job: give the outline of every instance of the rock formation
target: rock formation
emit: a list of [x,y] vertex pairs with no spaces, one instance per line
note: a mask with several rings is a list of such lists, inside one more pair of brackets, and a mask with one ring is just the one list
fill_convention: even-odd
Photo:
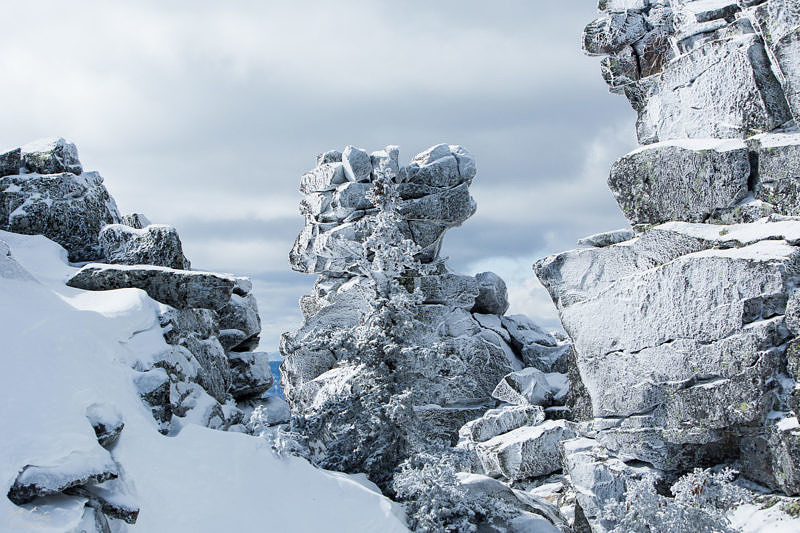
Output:
[[[143,401],[149,405],[162,433],[176,433],[188,420],[211,428],[248,432],[255,428],[248,420],[249,413],[264,403],[271,416],[257,416],[258,427],[285,422],[285,402],[258,398],[273,384],[267,354],[251,351],[257,346],[261,325],[249,278],[190,270],[177,231],[171,226],[151,224],[143,214],[121,217],[99,174],[82,170],[75,145],[59,139],[34,143],[0,155],[0,228],[11,232],[44,235],[66,248],[70,261],[99,261],[82,266],[66,283],[72,287],[95,291],[137,287],[161,305],[156,327],[161,329],[167,348],[150,361],[136,361],[133,382]],[[99,441],[95,452],[86,456],[67,456],[46,465],[20,465],[20,473],[8,492],[8,499],[20,506],[57,493],[87,501],[82,527],[89,531],[108,531],[107,516],[134,524],[140,511],[125,489],[124,469],[109,452],[126,425],[112,407],[95,403],[85,413]],[[30,279],[30,275],[10,256],[6,243],[0,242],[0,270],[5,278]]]
[[[353,147],[320,155],[316,167],[301,179],[301,190],[305,195],[299,208],[307,221],[289,257],[294,270],[319,274],[313,292],[300,301],[305,320],[299,331],[282,336],[281,351],[287,357],[282,368],[282,384],[299,428],[306,420],[320,416],[326,403],[346,401],[347,396],[359,394],[358,362],[368,348],[351,346],[343,337],[356,338],[358,328],[380,314],[373,303],[382,297],[376,282],[377,273],[386,274],[392,248],[411,250],[415,257],[396,272],[396,294],[419,299],[411,303],[415,313],[404,335],[395,366],[390,371],[392,387],[407,394],[404,403],[413,409],[418,426],[403,428],[403,436],[417,432],[428,440],[443,438],[449,444],[455,443],[459,427],[496,404],[491,394],[501,377],[523,367],[523,342],[512,348],[510,335],[500,318],[508,308],[505,283],[493,273],[465,276],[452,273],[438,256],[445,230],[463,223],[477,209],[468,189],[476,173],[475,161],[463,147],[441,144],[417,155],[407,167],[398,164],[398,149],[391,146],[371,154]],[[301,431],[314,442],[321,464],[330,464],[331,447],[349,439],[348,445],[337,448],[342,454],[363,445],[354,435],[339,434],[336,442],[306,428]],[[393,236],[378,234],[381,209],[370,195],[385,186],[396,191],[395,217],[383,228]],[[396,466],[409,452],[396,449],[391,460]],[[373,478],[387,474],[373,471]],[[524,322],[519,329],[534,327]],[[365,466],[352,463],[355,470]]]
[[[614,162],[608,184],[634,231],[614,231],[581,240],[583,248],[552,255],[534,264],[535,273],[550,294],[573,346],[567,357],[571,424],[548,430],[529,423],[473,446],[486,470],[513,480],[563,468],[576,500],[574,530],[608,531],[615,526],[602,511],[610,502],[619,501],[633,481],[652,475],[667,484],[696,467],[732,465],[747,479],[787,495],[800,495],[798,409],[797,323],[800,241],[800,205],[797,193],[800,176],[800,136],[795,133],[800,111],[797,89],[800,84],[800,8],[796,1],[600,0],[601,17],[587,26],[582,43],[587,54],[603,55],[602,72],[612,91],[625,94],[638,112],[637,131],[642,147]],[[533,388],[506,380],[506,397],[539,397],[547,382],[537,375]],[[561,464],[543,465],[558,440]],[[522,417],[508,415],[508,428]]]

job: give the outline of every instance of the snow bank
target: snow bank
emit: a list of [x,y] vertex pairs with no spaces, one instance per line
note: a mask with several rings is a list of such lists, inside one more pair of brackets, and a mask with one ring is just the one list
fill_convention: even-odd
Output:
[[[25,465],[58,465],[73,453],[91,455],[100,449],[86,413],[91,405],[106,405],[122,414],[125,426],[111,454],[121,468],[120,477],[141,509],[136,526],[115,523],[115,527],[132,531],[208,532],[229,531],[406,531],[398,508],[387,499],[347,476],[318,470],[301,459],[277,459],[265,441],[242,434],[226,433],[188,425],[174,438],[161,435],[147,407],[141,402],[133,385],[131,365],[167,348],[157,321],[158,304],[138,288],[89,293],[63,285],[76,270],[66,265],[66,252],[46,238],[17,235],[0,231],[0,240],[9,244],[12,256],[34,279],[0,278],[0,338],[4,339],[0,359],[0,386],[4,400],[0,405],[0,489],[5,494]],[[66,531],[79,523],[84,507],[80,498],[56,496],[17,508],[6,497],[0,498],[0,530]]]

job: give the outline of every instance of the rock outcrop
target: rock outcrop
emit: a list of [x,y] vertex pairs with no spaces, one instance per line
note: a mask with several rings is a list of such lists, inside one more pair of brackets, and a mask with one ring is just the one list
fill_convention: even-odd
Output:
[[0,155],[0,229],[12,232],[32,235],[41,234],[63,246],[68,252],[70,260],[74,262],[100,260],[103,256],[98,236],[103,226],[120,222],[121,218],[116,205],[103,184],[103,178],[96,172],[83,172],[75,145],[60,139],[50,141],[39,141]]
[[798,37],[800,30],[800,14],[794,0],[769,0],[765,2],[726,0],[708,2],[696,0],[645,0],[633,2],[600,1],[602,17],[588,25],[584,33],[583,46],[587,54],[604,56],[601,72],[613,92],[624,93],[638,113],[637,132],[641,144],[684,138],[743,138],[773,130],[800,116],[797,94],[798,64]]
[[[376,261],[392,262],[392,250],[414,249],[415,259],[405,258],[407,265],[394,278],[396,286],[389,292],[406,298],[413,311],[408,322],[393,329],[400,347],[391,353],[391,367],[383,390],[405,391],[401,401],[415,413],[413,426],[399,430],[402,439],[420,436],[431,443],[439,439],[455,445],[459,428],[498,404],[492,394],[501,378],[524,367],[525,362],[544,350],[551,356],[545,371],[558,367],[562,350],[554,338],[521,316],[503,317],[509,305],[504,281],[490,271],[473,277],[452,273],[438,256],[445,230],[464,221],[477,209],[468,188],[477,171],[473,157],[462,147],[441,144],[417,155],[408,166],[399,166],[397,147],[370,153],[352,147],[320,155],[316,168],[301,178],[301,212],[307,221],[289,257],[294,270],[319,274],[313,292],[300,300],[305,321],[298,331],[282,336],[281,351],[286,357],[282,367],[282,385],[294,416],[294,426],[308,438],[320,465],[348,469],[340,463],[327,462],[334,453],[349,455],[365,445],[344,424],[359,425],[351,419],[336,421],[336,413],[348,410],[353,401],[363,402],[365,385],[360,380],[366,371],[362,362],[378,337],[363,336],[363,326],[381,319],[382,313],[402,313],[394,306],[380,312],[380,279],[387,270]],[[374,198],[390,188],[397,193],[390,223],[386,223],[387,210]],[[481,427],[515,425],[516,415],[502,415],[498,420],[477,423]],[[325,419],[325,431],[309,430],[310,420]],[[389,453],[395,465],[408,451],[396,449]],[[381,472],[367,470],[372,479],[380,481]],[[359,414],[370,408],[362,404]],[[338,412],[331,405],[342,405]]]
[[[797,36],[800,29],[800,9],[794,1],[601,0],[602,17],[586,27],[583,49],[591,55],[603,55],[603,73],[613,92],[625,93],[638,113],[637,130],[641,147],[614,163],[608,184],[634,230],[594,235],[580,242],[585,248],[555,254],[535,263],[534,271],[551,296],[572,344],[565,357],[570,384],[566,402],[572,425],[562,436],[524,426],[474,446],[486,471],[511,479],[544,470],[526,450],[548,449],[547,440],[558,440],[566,485],[575,497],[574,527],[598,533],[616,527],[604,506],[622,499],[632,482],[646,477],[667,484],[695,468],[731,465],[745,478],[789,495],[800,495],[798,433],[797,309],[800,268],[800,206],[798,198],[800,139],[796,133],[798,72]],[[547,369],[538,375],[528,371],[502,384],[504,399],[523,398],[542,403]]]
[[[0,228],[16,233],[41,234],[64,246],[71,261],[96,261],[79,268],[66,284],[82,290],[101,291],[128,288],[141,289],[160,305],[155,328],[159,328],[168,347],[161,352],[135,361],[132,383],[164,434],[176,433],[184,423],[192,422],[212,428],[255,432],[256,426],[245,419],[246,413],[260,408],[271,416],[257,416],[257,423],[268,417],[271,424],[286,423],[285,404],[260,397],[273,384],[267,353],[250,351],[258,345],[261,326],[251,281],[247,278],[191,270],[176,230],[170,226],[152,224],[143,214],[121,217],[99,174],[83,171],[74,144],[60,140],[39,142],[0,155]],[[87,406],[86,417],[97,438],[96,448],[71,454],[47,464],[20,465],[20,472],[6,496],[19,506],[52,496],[79,498],[86,506],[80,526],[90,531],[110,531],[109,518],[135,523],[140,509],[127,492],[123,465],[118,464],[112,451],[126,424],[113,406],[98,403]],[[15,279],[33,279],[10,254],[9,247],[0,240],[0,277]]]

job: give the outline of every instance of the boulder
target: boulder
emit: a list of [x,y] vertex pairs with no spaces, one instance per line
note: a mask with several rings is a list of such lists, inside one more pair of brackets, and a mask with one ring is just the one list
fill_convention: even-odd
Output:
[[582,516],[594,532],[604,533],[613,530],[616,524],[603,517],[603,509],[608,503],[623,501],[630,481],[641,479],[646,476],[652,476],[657,479],[661,477],[661,472],[643,465],[629,465],[615,457],[594,440],[582,437],[563,441],[559,444],[565,473],[576,494],[576,518]]
[[229,392],[237,399],[255,396],[267,391],[273,385],[273,379],[270,367],[268,354],[263,352],[230,352],[228,356],[232,375],[232,384]]
[[60,459],[43,465],[27,465],[23,467],[8,492],[8,498],[17,505],[22,505],[32,502],[37,498],[58,494],[72,487],[98,483],[119,477],[119,470],[108,451],[98,446],[97,448],[83,451],[74,451]]
[[591,235],[580,239],[577,243],[580,246],[603,247],[621,243],[636,237],[632,229],[621,229],[609,231]]
[[421,290],[425,304],[451,305],[468,310],[473,308],[479,293],[479,285],[474,277],[448,273],[446,274],[418,277],[414,278],[414,287]]
[[566,374],[556,373],[545,373],[535,368],[530,367],[519,371],[507,374],[497,385],[492,393],[493,397],[501,401],[518,405],[532,405],[547,406],[557,403],[563,403],[566,397],[569,386]]
[[486,411],[481,417],[466,424],[459,430],[459,437],[475,443],[483,442],[500,435],[524,426],[535,426],[545,420],[544,410],[538,405],[508,405]]
[[[243,296],[233,293],[228,303],[218,311],[220,333],[219,338],[227,350],[240,350],[240,348],[248,348],[252,344],[257,344],[259,335],[261,331],[261,323],[256,300],[254,295],[249,293]],[[239,336],[232,332],[240,332]]]
[[576,368],[591,403],[594,416],[613,420],[613,427],[603,432],[604,443],[618,454],[675,469],[685,468],[705,453],[701,450],[682,455],[678,452],[682,447],[724,446],[749,427],[762,425],[774,402],[787,341],[792,337],[784,322],[785,305],[797,282],[794,265],[800,256],[792,243],[799,243],[800,222],[788,220],[729,226],[703,224],[669,223],[650,229],[632,242],[608,247],[576,250],[545,259],[535,264],[535,271],[557,304],[564,327],[574,342]]
[[102,177],[97,172],[86,172],[79,175],[70,173],[10,175],[0,178],[0,229],[30,235],[41,234],[63,246],[69,254],[69,260],[74,262],[97,260],[102,257],[102,249],[99,244],[98,235],[103,226],[119,222],[120,216],[115,203],[104,186]]
[[82,166],[79,160],[76,146],[62,138],[53,138],[35,141],[23,146],[21,150],[21,158],[22,168],[26,173],[45,174],[52,174],[69,173],[78,175],[83,172]]
[[150,220],[143,214],[139,213],[131,213],[133,214],[124,215],[122,218],[121,223],[133,228],[138,229],[143,229],[151,224]]
[[104,262],[114,264],[137,265],[141,264],[167,267],[175,269],[186,270],[190,269],[190,263],[183,253],[181,241],[175,228],[167,225],[149,225],[142,229],[137,229],[124,224],[111,224],[104,227],[99,234],[99,242],[103,252]]
[[640,148],[618,160],[613,165],[608,183],[623,213],[634,224],[656,224],[671,220],[703,222],[717,209],[731,207],[747,196],[750,173],[749,155],[746,144],[740,140],[693,140],[661,142]]
[[112,406],[104,404],[91,404],[86,411],[86,415],[97,437],[99,444],[105,448],[108,448],[114,444],[124,428],[124,422],[120,413]]
[[504,315],[509,308],[509,304],[506,284],[498,275],[492,272],[485,272],[476,274],[475,279],[477,280],[479,293],[471,312],[493,315]]
[[181,270],[149,265],[113,265],[94,263],[84,266],[68,280],[67,285],[76,288],[95,291],[125,288],[140,288],[155,300],[179,309],[192,308],[201,308],[219,311],[227,307],[233,293],[244,294],[237,287],[236,279],[232,276],[207,272]]
[[369,154],[364,150],[351,146],[347,146],[342,153],[342,161],[345,175],[348,181],[357,182],[365,182],[370,180],[370,175],[372,171],[372,163]]
[[572,423],[564,420],[549,420],[534,426],[525,426],[497,436],[476,445],[475,450],[485,473],[491,476],[501,476],[508,480],[516,481],[549,474],[562,470],[558,442],[576,437],[576,433]]
[[17,148],[1,154],[0,155],[0,177],[19,174],[22,166],[21,153],[21,148]]

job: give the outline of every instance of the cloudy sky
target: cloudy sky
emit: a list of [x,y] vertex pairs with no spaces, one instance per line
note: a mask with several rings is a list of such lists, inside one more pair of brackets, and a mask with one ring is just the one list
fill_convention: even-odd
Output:
[[530,270],[533,260],[573,246],[578,237],[626,225],[604,183],[612,161],[634,147],[634,114],[623,97],[609,95],[599,73],[599,60],[582,56],[578,45],[582,27],[595,16],[595,1],[545,2],[526,0],[291,1],[141,1],[125,3],[101,1],[15,2],[5,6],[0,59],[1,72],[0,145],[9,148],[40,137],[62,136],[77,143],[85,169],[100,171],[122,212],[144,212],[152,221],[176,225],[195,268],[250,274],[254,279],[264,324],[263,349],[275,350],[280,332],[298,327],[300,316],[296,300],[312,286],[312,277],[291,272],[286,261],[289,249],[303,222],[297,211],[299,177],[313,166],[316,153],[352,144],[372,151],[391,143],[401,146],[401,162],[439,141],[464,145],[477,157],[479,172],[471,190],[478,204],[478,214],[445,237],[444,251],[455,269],[468,274],[492,269],[508,281],[513,312],[523,312],[550,328],[557,324],[556,312]]

